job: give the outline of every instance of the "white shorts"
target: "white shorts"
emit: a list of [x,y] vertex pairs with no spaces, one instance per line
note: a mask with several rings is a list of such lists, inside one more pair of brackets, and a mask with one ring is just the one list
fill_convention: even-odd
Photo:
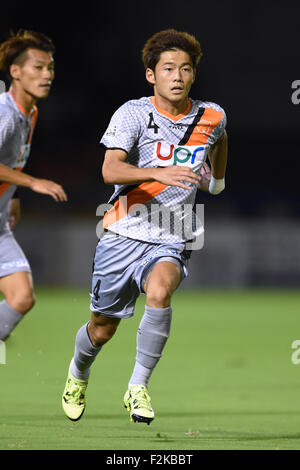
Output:
[[5,229],[0,232],[0,278],[16,272],[24,271],[31,272],[31,269],[28,261],[24,253],[15,238],[11,230]]
[[133,316],[136,300],[140,293],[145,293],[143,288],[147,275],[156,263],[162,261],[169,261],[175,263],[180,267],[182,274],[182,279],[188,274],[187,269],[187,264],[190,254],[185,248],[185,244],[181,243],[169,245],[158,245],[130,239],[107,232],[99,242],[96,249],[94,260],[90,309],[92,312],[115,318],[128,318]]

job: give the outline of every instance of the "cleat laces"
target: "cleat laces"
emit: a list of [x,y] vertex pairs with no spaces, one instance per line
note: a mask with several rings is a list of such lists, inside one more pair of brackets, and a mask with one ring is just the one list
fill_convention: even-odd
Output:
[[138,389],[140,390],[135,391],[133,395],[131,394],[132,399],[133,397],[132,404],[132,408],[134,409],[138,409],[142,408],[143,409],[147,409],[148,411],[152,411],[150,404],[150,397],[144,388]]
[[84,393],[86,389],[86,385],[82,385],[80,386],[77,384],[72,383],[72,381],[69,381],[69,386],[70,386],[69,390],[65,393],[66,398],[65,400],[68,404],[72,404],[83,405],[84,403],[84,399],[85,395]]

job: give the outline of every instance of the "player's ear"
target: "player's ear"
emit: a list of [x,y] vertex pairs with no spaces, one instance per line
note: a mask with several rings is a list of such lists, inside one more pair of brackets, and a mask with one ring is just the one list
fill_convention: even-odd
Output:
[[20,75],[20,66],[16,64],[12,64],[10,67],[10,74],[13,79],[19,79]]
[[149,83],[153,85],[155,85],[156,81],[155,78],[155,74],[153,70],[149,68],[147,68],[146,71],[146,78]]

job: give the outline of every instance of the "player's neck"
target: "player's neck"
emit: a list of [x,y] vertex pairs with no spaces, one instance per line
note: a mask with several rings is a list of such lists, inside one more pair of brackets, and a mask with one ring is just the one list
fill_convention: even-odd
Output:
[[182,100],[183,101],[176,102],[172,102],[159,95],[155,93],[154,99],[155,101],[155,105],[160,109],[165,111],[169,114],[176,116],[185,112],[188,106],[189,102],[189,98],[187,97]]
[[12,85],[9,90],[16,103],[17,103],[24,114],[29,115],[33,107],[36,103],[37,100],[31,95],[21,88],[17,86]]

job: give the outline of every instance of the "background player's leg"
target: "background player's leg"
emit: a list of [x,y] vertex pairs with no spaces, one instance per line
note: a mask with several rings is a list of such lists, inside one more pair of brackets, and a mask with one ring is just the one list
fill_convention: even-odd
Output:
[[129,382],[129,386],[136,384],[143,384],[147,385],[152,372],[160,358],[169,335],[172,316],[171,297],[181,280],[181,270],[179,266],[171,262],[165,261],[157,263],[150,272],[146,280],[144,289],[146,293],[146,301],[145,312],[140,323],[137,335],[137,352],[134,370]]
[[0,339],[2,340],[6,339],[22,318],[33,306],[35,301],[32,277],[30,272],[20,271],[0,278],[0,290],[6,299],[0,302]]

